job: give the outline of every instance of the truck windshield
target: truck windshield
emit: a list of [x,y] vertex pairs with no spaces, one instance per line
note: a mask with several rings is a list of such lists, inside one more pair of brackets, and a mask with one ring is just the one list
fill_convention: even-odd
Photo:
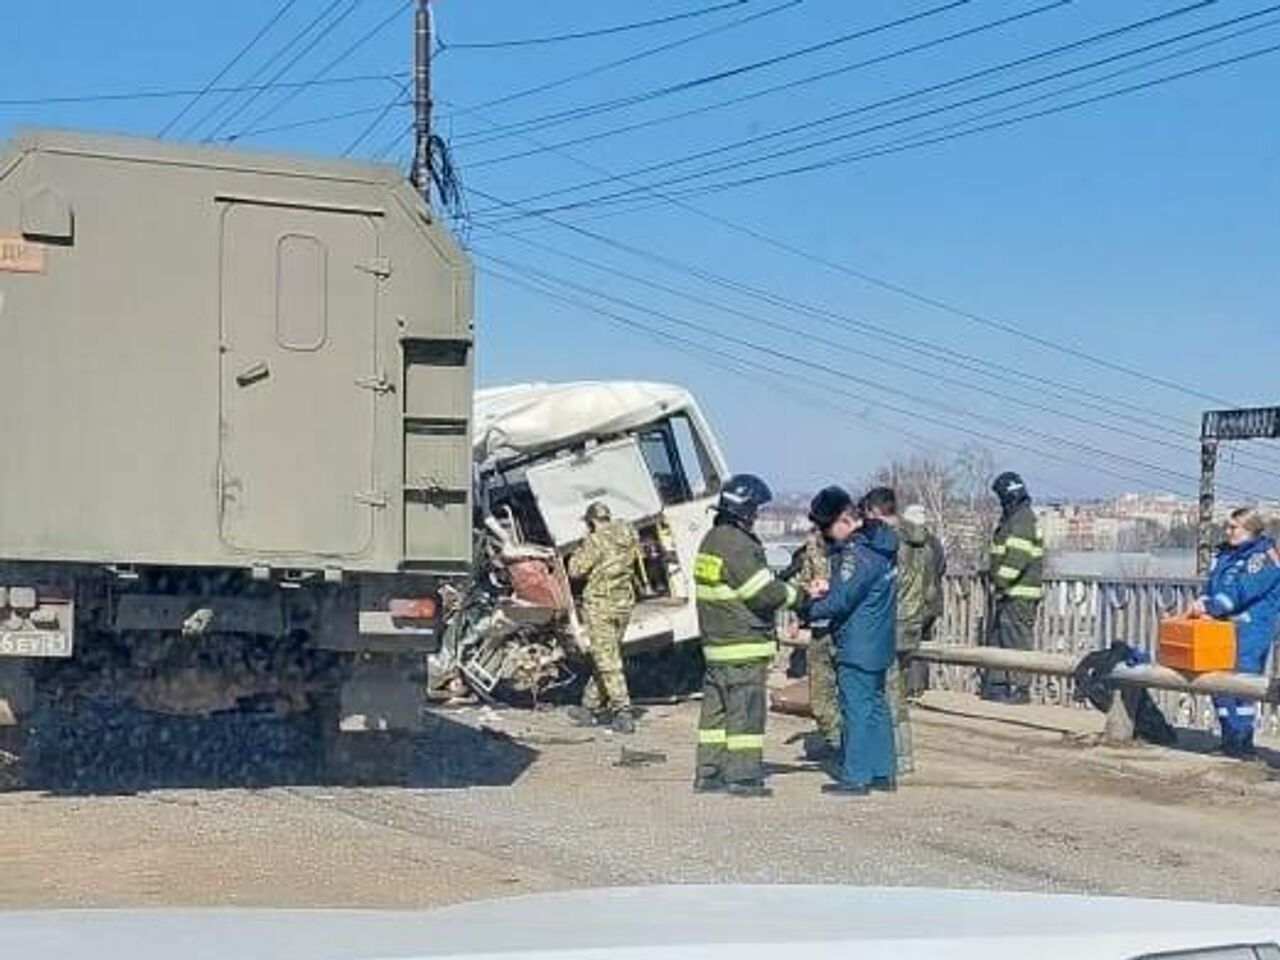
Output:
[[669,505],[687,502],[693,498],[689,482],[683,468],[669,421],[663,423],[647,430],[638,437],[643,455],[663,504]]
[[689,417],[683,414],[677,414],[655,425],[639,435],[641,450],[664,505],[678,504],[715,493],[718,488],[719,480],[706,449]]

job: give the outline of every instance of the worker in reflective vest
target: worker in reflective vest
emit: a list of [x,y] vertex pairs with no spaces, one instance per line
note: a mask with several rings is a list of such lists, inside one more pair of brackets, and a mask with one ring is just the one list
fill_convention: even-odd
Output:
[[[991,487],[1002,507],[1002,516],[992,538],[989,570],[994,602],[987,635],[987,645],[1016,650],[1031,650],[1034,645],[1034,633],[1039,606],[1043,596],[1044,549],[1029,493],[1021,477],[1014,472],[1004,472],[995,479]],[[983,673],[981,693],[984,699],[1016,703],[1028,703],[1030,676],[1020,671],[988,670]]]
[[[1280,554],[1273,540],[1265,534],[1263,520],[1256,510],[1243,508],[1232,512],[1226,523],[1227,541],[1217,554],[1203,593],[1193,607],[1192,614],[1233,621],[1236,641],[1236,672],[1263,674],[1280,622]],[[1256,755],[1253,739],[1257,710],[1256,702],[1233,696],[1214,695],[1222,736],[1222,751],[1229,756],[1248,760]]]
[[773,499],[768,486],[758,477],[746,474],[730,477],[721,490],[713,526],[702,541],[694,565],[697,605],[706,669],[699,727],[695,789],[700,792],[723,791],[740,796],[769,796],[763,769],[767,669],[777,650],[774,612],[806,603],[800,591],[776,578],[767,566],[763,547],[752,531],[759,508]]

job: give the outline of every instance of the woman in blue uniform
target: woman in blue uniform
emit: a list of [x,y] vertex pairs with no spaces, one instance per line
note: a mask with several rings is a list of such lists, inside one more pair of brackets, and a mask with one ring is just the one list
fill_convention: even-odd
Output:
[[[1273,540],[1265,534],[1262,518],[1255,509],[1241,508],[1232,512],[1226,524],[1226,542],[1217,554],[1203,593],[1193,606],[1192,614],[1233,621],[1235,627],[1237,672],[1255,674],[1263,673],[1280,620],[1280,555]],[[1257,703],[1235,696],[1214,696],[1222,734],[1222,750],[1226,755],[1249,759],[1255,755],[1253,740]]]

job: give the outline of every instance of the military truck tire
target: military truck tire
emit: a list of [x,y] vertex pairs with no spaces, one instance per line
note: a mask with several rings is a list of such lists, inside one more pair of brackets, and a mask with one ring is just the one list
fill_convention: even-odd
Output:
[[125,793],[176,787],[255,787],[308,782],[312,772],[308,760],[309,729],[297,718],[264,713],[232,712],[198,716],[176,716],[147,713],[120,702],[107,702],[66,696],[40,696],[26,733],[21,769],[25,787],[72,793]]

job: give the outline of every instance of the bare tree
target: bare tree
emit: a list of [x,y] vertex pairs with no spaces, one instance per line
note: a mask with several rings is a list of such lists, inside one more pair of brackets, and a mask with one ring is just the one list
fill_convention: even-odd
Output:
[[892,461],[874,472],[869,484],[893,487],[901,504],[916,502],[924,506],[936,525],[935,532],[945,545],[952,570],[979,569],[986,564],[987,546],[998,516],[998,508],[990,492],[990,484],[995,471],[995,461],[989,450],[979,445],[970,445],[963,448],[953,460],[948,462],[936,457],[922,455]]
[[[948,507],[952,500],[953,475],[947,464],[934,457],[918,455],[906,460],[896,460],[877,471],[872,478],[872,484],[887,486],[895,490],[901,505],[920,503],[930,515],[945,528]],[[945,540],[944,530],[939,530],[938,534]]]
[[971,443],[960,449],[952,464],[953,486],[956,496],[964,502],[970,511],[977,513],[985,509],[991,510],[990,484],[995,474],[995,460],[990,450],[980,445]]

